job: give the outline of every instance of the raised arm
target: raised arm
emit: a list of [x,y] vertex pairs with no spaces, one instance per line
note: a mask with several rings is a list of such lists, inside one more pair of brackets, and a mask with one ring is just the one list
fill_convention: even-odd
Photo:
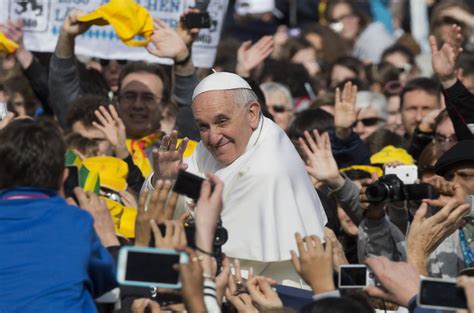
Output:
[[74,56],[75,38],[89,29],[90,25],[86,23],[81,23],[76,19],[85,13],[74,8],[65,19],[62,27],[55,50],[51,58],[50,65],[49,81],[50,99],[51,106],[62,128],[69,129],[71,125],[67,125],[66,119],[69,108],[69,104],[79,96],[81,92],[79,75],[75,57]]

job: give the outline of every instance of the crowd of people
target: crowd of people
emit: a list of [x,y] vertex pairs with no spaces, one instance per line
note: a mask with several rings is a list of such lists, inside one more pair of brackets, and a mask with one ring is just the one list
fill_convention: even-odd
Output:
[[[472,1],[453,0],[361,1],[339,0],[299,1],[230,1],[213,69],[194,67],[191,48],[200,30],[186,28],[186,17],[201,10],[193,7],[184,11],[175,30],[156,17],[146,49],[153,57],[173,59],[173,66],[141,61],[99,59],[75,55],[75,40],[92,26],[81,20],[81,7],[71,10],[65,19],[53,54],[32,52],[25,47],[22,20],[0,22],[0,32],[19,47],[11,53],[0,52],[0,104],[8,109],[0,118],[0,312],[265,312],[439,312],[417,304],[421,278],[432,277],[456,281],[467,297],[467,311],[474,312],[474,103],[474,10]],[[130,246],[172,249],[188,254],[189,262],[176,264],[182,287],[176,290],[130,286],[117,282],[117,265],[120,248]],[[338,288],[340,265],[366,264],[378,283],[357,289]],[[417,197],[404,189],[403,176],[398,180],[383,172],[416,167],[416,185],[429,187],[437,196]],[[172,191],[181,170],[204,177],[199,196],[195,200]],[[379,198],[368,190],[376,185],[388,187],[388,194]],[[228,238],[223,245],[216,245],[216,234],[225,229]]]

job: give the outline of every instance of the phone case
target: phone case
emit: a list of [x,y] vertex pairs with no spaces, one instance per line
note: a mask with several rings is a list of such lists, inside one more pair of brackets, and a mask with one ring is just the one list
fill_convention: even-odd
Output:
[[[338,287],[341,289],[358,289],[367,287],[369,285],[369,281],[372,279],[369,274],[369,271],[366,265],[360,264],[349,264],[347,265],[340,265],[339,269],[338,282]],[[341,286],[342,270],[343,272],[344,268],[365,268],[366,270],[366,284],[364,285]]]
[[466,309],[467,309],[467,307],[463,308],[456,308],[450,307],[438,306],[426,304],[421,303],[421,298],[423,283],[425,281],[440,282],[451,283],[455,284],[458,282],[456,280],[450,279],[429,278],[428,278],[423,278],[420,282],[420,286],[419,290],[420,290],[417,296],[416,303],[417,301],[417,306],[424,308],[434,309],[451,311],[459,309],[459,310]]
[[127,265],[127,257],[129,251],[149,253],[159,254],[178,255],[180,256],[179,261],[181,263],[189,263],[189,258],[187,254],[173,249],[165,249],[150,247],[143,247],[127,246],[121,248],[119,253],[117,271],[117,281],[122,285],[134,286],[147,288],[152,287],[161,288],[178,289],[182,287],[181,282],[178,274],[178,284],[171,284],[152,282],[147,282],[127,281],[125,277]]

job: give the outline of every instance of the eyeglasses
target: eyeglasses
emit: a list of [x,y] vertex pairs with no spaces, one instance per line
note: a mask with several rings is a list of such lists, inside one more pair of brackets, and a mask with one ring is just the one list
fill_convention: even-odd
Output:
[[[111,61],[112,60],[104,59],[100,59],[100,62],[101,66],[105,67],[109,65]],[[120,65],[125,65],[127,62],[127,60],[114,60]]]
[[445,136],[440,134],[436,134],[434,138],[436,142],[440,144],[447,143],[456,143],[457,141],[457,136],[454,134],[450,136]]
[[385,122],[385,120],[381,118],[375,117],[371,118],[366,118],[355,121],[352,127],[358,126],[357,125],[360,121],[364,126],[368,127],[373,126],[382,122]]
[[272,110],[276,113],[283,113],[289,111],[290,111],[285,105],[279,104],[275,104],[277,105],[267,106],[270,111],[270,109]]
[[160,102],[161,102],[161,98],[155,96],[154,94],[150,93],[140,93],[129,91],[128,91],[120,95],[119,96],[119,103],[123,105],[130,105],[135,104],[138,99],[140,99],[141,103],[142,103],[147,106],[152,106]]

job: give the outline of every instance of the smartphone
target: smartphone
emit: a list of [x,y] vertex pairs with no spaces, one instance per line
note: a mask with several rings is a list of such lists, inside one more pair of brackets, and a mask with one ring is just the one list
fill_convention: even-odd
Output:
[[186,171],[180,170],[176,181],[173,187],[173,191],[179,194],[182,194],[196,201],[199,199],[201,188],[204,178],[198,176]]
[[417,297],[417,303],[419,307],[446,310],[467,309],[467,302],[463,287],[462,288],[457,287],[455,280],[451,280],[430,278],[423,278],[420,283],[420,291]]
[[0,102],[0,121],[4,119],[8,112],[7,103],[3,102]]
[[190,29],[195,28],[209,28],[211,27],[211,23],[210,16],[208,12],[203,12],[201,13],[191,13],[186,15],[185,20],[185,24],[186,28]]
[[465,219],[467,223],[473,223],[474,221],[474,195],[469,195],[467,196],[466,197],[466,203],[469,204],[470,209],[468,214],[465,215],[464,218]]
[[117,278],[118,282],[123,285],[142,287],[149,287],[178,289],[182,287],[178,271],[172,267],[176,264],[183,263],[188,263],[188,257],[186,253],[177,251],[173,249],[165,249],[145,247],[139,247],[128,246],[121,248],[118,259]]
[[418,178],[418,169],[416,165],[399,165],[401,166],[391,167],[387,167],[386,166],[384,175],[391,174],[395,174],[399,179],[403,181],[404,184],[414,184],[417,182]]
[[339,268],[339,272],[338,285],[340,289],[364,288],[370,285],[375,285],[375,276],[366,265],[362,264],[349,264],[345,265],[341,265]]

